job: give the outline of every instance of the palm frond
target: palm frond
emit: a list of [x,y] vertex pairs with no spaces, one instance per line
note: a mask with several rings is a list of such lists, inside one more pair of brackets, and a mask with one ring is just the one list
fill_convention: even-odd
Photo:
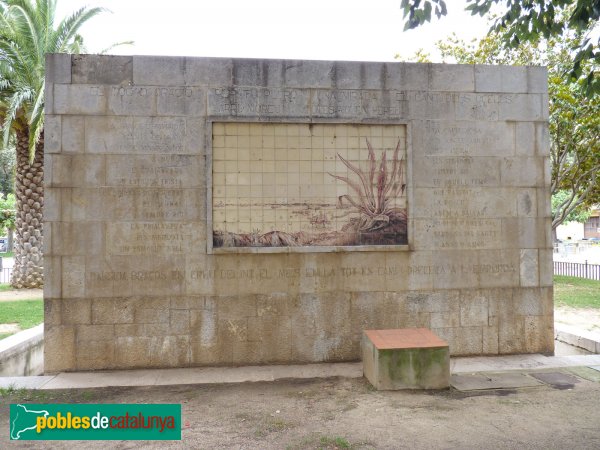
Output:
[[84,7],[78,10],[59,24],[56,30],[52,35],[52,39],[49,42],[50,50],[56,53],[62,53],[69,52],[71,43],[74,38],[83,24],[95,16],[107,10],[103,8],[94,8],[88,9]]
[[119,46],[128,45],[134,45],[135,41],[131,40],[127,41],[123,41],[115,43],[104,49],[99,52],[99,54],[106,54],[113,49]]
[[43,113],[44,101],[45,53],[76,53],[85,48],[79,30],[89,20],[107,9],[82,7],[55,25],[56,0],[0,0],[0,119],[2,119],[2,137],[6,144],[14,127],[28,126],[30,157],[33,158],[35,146],[42,134],[44,123]]
[[23,89],[15,92],[10,99],[5,115],[3,123],[3,145],[7,146],[13,126],[18,113],[24,103],[31,99],[32,95],[31,90]]

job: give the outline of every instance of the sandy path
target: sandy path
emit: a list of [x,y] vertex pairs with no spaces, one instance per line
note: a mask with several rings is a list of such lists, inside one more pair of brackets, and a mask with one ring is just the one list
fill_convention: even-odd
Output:
[[554,313],[555,322],[576,327],[583,329],[600,333],[600,309],[586,308],[574,308],[564,306],[560,307],[556,307]]
[[0,406],[0,445],[4,448],[100,449],[257,449],[264,450],[289,448],[294,450],[325,448],[330,450],[342,448],[331,443],[337,437],[341,437],[355,449],[508,449],[600,449],[600,383],[580,379],[571,389],[560,390],[546,386],[509,390],[462,393],[457,391],[373,391],[364,379],[335,378],[323,380],[291,380],[268,383],[246,383],[231,385],[189,386],[172,386],[52,391],[44,391],[44,402],[71,403],[178,403],[182,405],[182,441],[86,441],[17,442],[9,440],[9,404],[23,402],[26,393],[4,398]]
[[43,289],[20,289],[22,290],[0,291],[0,302],[5,301],[23,300],[43,298]]

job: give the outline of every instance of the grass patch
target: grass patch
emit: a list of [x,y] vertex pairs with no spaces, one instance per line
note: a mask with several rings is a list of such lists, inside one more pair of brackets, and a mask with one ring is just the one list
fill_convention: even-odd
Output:
[[271,433],[275,433],[284,431],[293,427],[294,425],[281,419],[277,419],[269,418],[261,423],[255,432],[255,436],[261,438],[266,436]]
[[13,288],[10,284],[6,283],[8,284],[0,284],[0,292],[7,291],[13,290]]
[[10,252],[0,253],[0,257],[13,257],[14,255],[12,251]]
[[44,319],[43,301],[40,299],[32,300],[4,301],[0,302],[0,324],[17,323],[22,330],[31,328],[42,323]]
[[346,438],[338,436],[327,436],[311,434],[311,435],[305,437],[297,444],[288,445],[285,449],[290,450],[311,449],[326,450],[359,449],[357,448],[371,447],[368,442],[358,443],[350,443]]
[[39,403],[88,403],[93,401],[97,401],[102,398],[101,391],[91,391],[79,389],[49,390],[42,390],[21,388],[17,388],[11,385],[5,388],[0,388],[0,399],[4,404],[30,402]]
[[600,281],[589,280],[581,278],[555,275],[554,278],[554,298],[555,306],[567,306],[577,308],[596,308],[600,309]]
[[323,448],[332,449],[348,449],[351,447],[349,442],[345,438],[341,437],[330,437],[324,436],[320,438],[320,444]]

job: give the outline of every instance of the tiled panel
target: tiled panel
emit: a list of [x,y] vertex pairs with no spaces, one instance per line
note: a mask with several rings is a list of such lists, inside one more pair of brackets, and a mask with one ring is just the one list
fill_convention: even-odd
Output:
[[[406,191],[401,185],[406,183],[406,125],[301,124],[283,123],[213,123],[213,230],[216,236],[225,236],[222,245],[215,238],[216,246],[253,246],[264,247],[294,245],[321,245],[400,244],[406,241],[406,226],[402,234],[394,223],[400,213],[405,223]],[[387,235],[379,242],[375,236],[360,239],[361,233],[377,233]]]

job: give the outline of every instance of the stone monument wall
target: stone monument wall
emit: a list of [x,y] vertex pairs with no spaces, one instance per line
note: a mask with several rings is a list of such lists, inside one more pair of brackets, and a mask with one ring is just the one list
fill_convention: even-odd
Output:
[[45,366],[47,372],[121,368],[345,361],[358,359],[361,330],[378,328],[427,327],[449,342],[452,355],[553,352],[552,258],[550,224],[547,75],[545,68],[420,64],[55,54],[47,56],[45,139],[44,255],[45,259]]

